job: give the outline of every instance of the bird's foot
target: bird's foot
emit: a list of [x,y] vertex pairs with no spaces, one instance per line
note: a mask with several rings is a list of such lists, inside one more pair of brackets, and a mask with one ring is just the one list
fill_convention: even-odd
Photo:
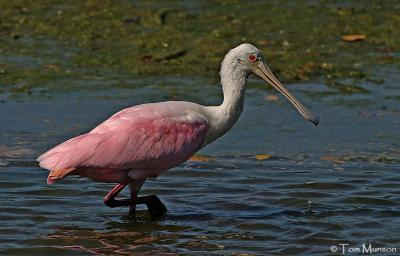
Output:
[[167,214],[168,211],[166,207],[159,198],[155,195],[144,196],[143,198],[148,209],[151,219],[155,220],[159,219],[163,217]]
[[111,208],[115,207],[126,206],[130,206],[129,215],[134,217],[136,213],[136,205],[141,204],[146,204],[151,218],[154,220],[159,219],[165,216],[167,212],[167,208],[156,195],[152,195],[140,197],[133,196],[127,199],[115,199],[116,195],[121,191],[126,184],[126,182],[118,185],[104,198],[104,203]]
[[130,205],[129,207],[129,211],[127,217],[131,220],[137,221],[135,220],[137,220],[136,215],[136,205]]

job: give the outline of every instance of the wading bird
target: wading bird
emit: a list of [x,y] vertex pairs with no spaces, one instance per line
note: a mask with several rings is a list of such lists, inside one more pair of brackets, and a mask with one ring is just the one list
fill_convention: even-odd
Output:
[[[203,106],[195,103],[182,101],[173,101],[143,104],[121,110],[86,134],[75,137],[49,150],[38,158],[41,167],[50,170],[47,180],[49,185],[69,175],[80,175],[99,182],[119,183],[104,197],[104,202],[108,207],[130,206],[130,213],[134,214],[137,204],[146,204],[151,217],[155,219],[166,214],[167,209],[156,195],[138,197],[138,192],[146,179],[156,177],[162,173],[186,161],[199,150],[223,135],[232,127],[239,117],[243,109],[246,82],[250,74],[254,74],[262,78],[285,96],[294,106],[304,118],[317,125],[318,117],[314,116],[287,90],[280,83],[269,69],[261,52],[251,44],[242,44],[227,53],[221,65],[221,81],[223,92],[223,103],[218,106]],[[121,190],[128,185],[131,193],[130,199],[115,199]]]

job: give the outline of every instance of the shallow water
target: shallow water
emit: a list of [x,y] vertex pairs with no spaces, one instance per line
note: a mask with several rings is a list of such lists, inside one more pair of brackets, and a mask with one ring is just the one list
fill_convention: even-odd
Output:
[[[400,177],[398,173],[400,166],[400,111],[398,81],[395,70],[382,70],[385,81],[383,85],[362,84],[371,93],[346,95],[338,94],[322,84],[287,85],[306,105],[321,117],[321,124],[316,128],[302,119],[281,95],[277,101],[269,101],[264,98],[276,92],[254,89],[254,80],[250,85],[246,97],[245,110],[239,121],[229,133],[199,153],[209,156],[206,162],[187,162],[146,183],[140,194],[158,194],[169,209],[168,216],[158,221],[151,221],[144,208],[140,208],[136,222],[126,217],[127,209],[112,209],[103,205],[102,198],[112,188],[111,184],[94,183],[82,178],[71,177],[55,185],[46,185],[47,172],[37,167],[35,159],[41,152],[70,137],[86,131],[114,112],[124,107],[144,102],[171,99],[186,99],[205,104],[217,103],[219,99],[219,86],[198,86],[203,81],[189,78],[165,78],[163,83],[144,81],[148,86],[132,89],[87,90],[70,93],[63,92],[35,91],[31,95],[18,97],[4,96],[1,103],[0,192],[0,251],[2,255],[56,254],[61,255],[123,255],[134,253],[165,255],[183,254],[192,255],[328,255],[331,247],[346,243],[355,248],[370,243],[375,247],[400,247],[398,228],[400,224]],[[269,154],[271,158],[257,161],[256,154]],[[97,83],[105,82],[100,78]]]

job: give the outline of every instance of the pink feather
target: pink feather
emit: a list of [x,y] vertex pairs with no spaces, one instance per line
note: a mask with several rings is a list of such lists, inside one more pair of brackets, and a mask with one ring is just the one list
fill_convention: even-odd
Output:
[[53,171],[60,171],[59,179],[76,169],[83,168],[94,170],[98,169],[133,170],[149,170],[148,176],[154,176],[185,161],[191,157],[201,146],[205,139],[209,127],[205,118],[187,118],[188,113],[184,111],[181,105],[187,102],[166,102],[162,103],[145,104],[125,109],[117,113],[88,133],[70,139],[48,151],[38,158],[41,167]]

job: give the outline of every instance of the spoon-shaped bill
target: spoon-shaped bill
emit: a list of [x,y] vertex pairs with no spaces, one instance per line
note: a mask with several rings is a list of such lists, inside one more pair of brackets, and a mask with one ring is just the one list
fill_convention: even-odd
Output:
[[293,96],[278,80],[263,61],[259,61],[258,64],[257,68],[255,69],[254,73],[263,79],[280,92],[289,100],[305,119],[311,122],[315,125],[318,125],[319,121],[319,120],[318,116],[313,115],[310,111]]

